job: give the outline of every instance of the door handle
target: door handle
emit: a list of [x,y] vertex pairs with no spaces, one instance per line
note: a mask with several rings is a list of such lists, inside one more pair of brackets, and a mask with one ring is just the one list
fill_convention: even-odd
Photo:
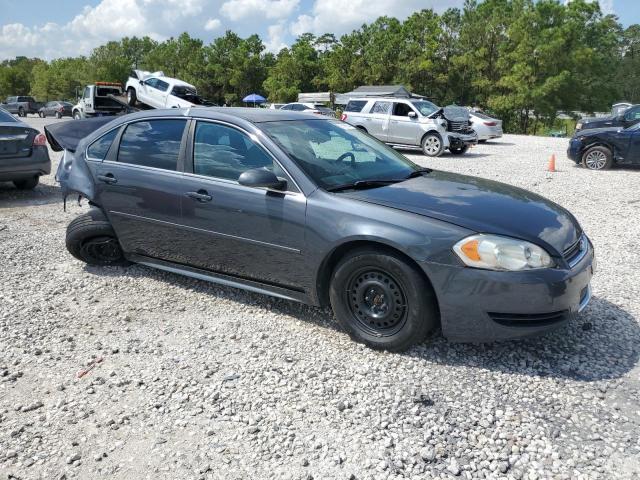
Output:
[[117,183],[117,180],[112,173],[108,173],[104,175],[98,175],[97,178],[101,181],[108,184],[113,184]]
[[200,202],[207,202],[212,200],[212,196],[208,194],[209,193],[205,190],[199,190],[196,192],[186,192],[185,195],[190,198],[191,198]]

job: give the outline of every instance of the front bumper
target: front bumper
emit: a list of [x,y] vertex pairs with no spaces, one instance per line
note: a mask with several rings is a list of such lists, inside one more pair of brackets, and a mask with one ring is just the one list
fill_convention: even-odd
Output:
[[439,302],[442,332],[445,337],[452,341],[469,342],[484,342],[513,339],[539,335],[563,326],[585,308],[591,297],[590,283],[593,273],[594,251],[589,243],[588,252],[572,269],[545,269],[526,272],[502,272],[476,269],[458,266],[435,264],[422,264],[423,269],[432,281]]
[[569,159],[570,159],[576,163],[580,163],[581,159],[582,144],[579,140],[571,138],[567,151],[567,155]]
[[471,134],[464,134],[453,132],[448,132],[447,134],[449,143],[449,147],[457,148],[461,148],[465,146],[471,146],[476,145],[478,141],[478,137],[475,133]]
[[40,176],[49,174],[51,170],[51,162],[49,156],[47,147],[41,146],[37,146],[32,148],[31,156],[26,157],[4,158],[0,158],[0,181],[10,181],[27,179],[36,176]]

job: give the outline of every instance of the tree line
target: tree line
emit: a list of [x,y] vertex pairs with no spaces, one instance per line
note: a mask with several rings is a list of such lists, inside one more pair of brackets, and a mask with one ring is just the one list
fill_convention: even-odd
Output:
[[90,55],[46,61],[36,58],[20,57],[0,63],[0,97],[30,93],[40,100],[75,99],[77,88],[96,81],[126,81],[132,68],[154,71],[159,70],[195,85],[202,96],[220,104],[238,105],[248,93],[261,93],[273,102],[295,101],[298,93],[320,91],[347,92],[360,85],[400,84],[441,104],[475,105],[491,111],[504,120],[507,131],[525,133],[535,130],[535,124],[553,124],[558,111],[607,111],[614,101],[623,100],[640,103],[640,24],[624,29],[615,16],[602,14],[598,2],[574,0],[565,5],[561,0],[466,0],[463,9],[449,9],[440,15],[430,9],[418,11],[403,21],[384,16],[343,36],[303,34],[290,46],[275,54],[268,52],[258,34],[243,38],[231,31],[207,44],[185,32],[178,37],[159,42],[147,37],[124,38],[95,48]]

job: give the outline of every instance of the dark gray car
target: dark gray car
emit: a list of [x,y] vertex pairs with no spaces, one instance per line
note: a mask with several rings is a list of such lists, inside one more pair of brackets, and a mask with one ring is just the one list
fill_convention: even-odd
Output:
[[91,264],[110,265],[131,261],[168,271],[316,305],[331,305],[340,323],[355,339],[377,348],[401,350],[421,341],[439,325],[447,339],[481,341],[521,337],[544,332],[566,323],[589,303],[594,249],[575,218],[565,209],[533,193],[496,182],[421,168],[394,150],[348,124],[321,116],[275,110],[198,108],[185,110],[145,111],[113,119],[83,139],[65,123],[46,127],[53,149],[66,149],[57,174],[65,194],[76,193],[88,198],[95,208],[72,221],[67,230],[67,248],[76,257]]
[[38,185],[40,176],[50,174],[51,164],[46,143],[46,137],[36,129],[24,123],[5,110],[0,107],[0,181],[12,181],[18,189],[33,189]]

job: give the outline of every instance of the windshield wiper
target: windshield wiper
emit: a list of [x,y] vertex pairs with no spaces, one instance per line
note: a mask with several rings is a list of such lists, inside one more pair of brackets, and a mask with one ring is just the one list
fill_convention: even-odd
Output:
[[421,176],[424,174],[433,172],[432,171],[432,169],[426,168],[421,168],[410,173],[405,179],[415,178],[416,177]]
[[362,180],[330,187],[325,189],[329,192],[335,192],[354,189],[352,190],[372,188],[389,185],[402,182],[406,180],[420,176],[426,173],[429,173],[433,170],[426,168],[420,169],[412,172],[404,178],[388,179],[376,179]]
[[395,183],[403,181],[405,179],[376,179],[372,180],[361,180],[349,183],[338,185],[333,187],[325,188],[329,192],[336,192],[340,191],[353,189],[355,190],[360,189],[373,188],[381,186],[389,185]]

